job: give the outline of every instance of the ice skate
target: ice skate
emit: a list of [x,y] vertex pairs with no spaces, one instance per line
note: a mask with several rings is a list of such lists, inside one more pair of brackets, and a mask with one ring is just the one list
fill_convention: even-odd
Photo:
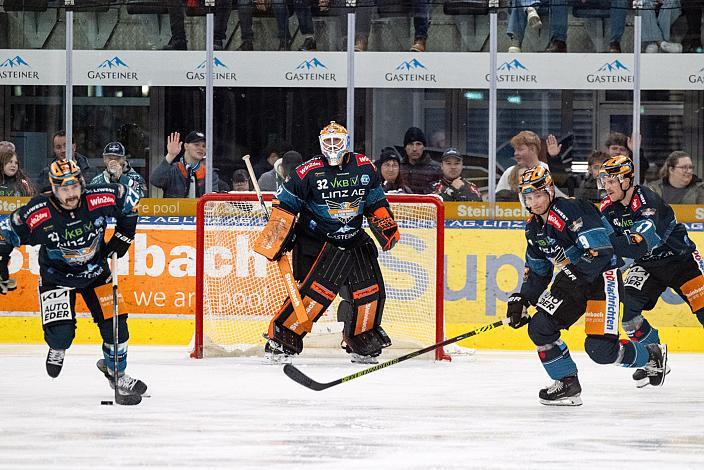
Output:
[[[134,395],[132,394],[144,395],[147,390],[147,386],[143,381],[131,377],[124,372],[119,372],[117,383],[119,393],[125,395]],[[105,364],[104,359],[100,359],[96,364],[99,370],[103,373],[110,383],[110,387],[114,389],[113,376],[113,370],[108,368]]]
[[58,377],[62,369],[63,363],[65,356],[65,350],[61,349],[49,349],[46,361],[46,368],[47,372],[50,377],[54,378]]
[[545,405],[556,406],[578,406],[583,404],[582,400],[580,396],[581,392],[581,388],[577,376],[573,375],[557,380],[551,385],[539,391],[539,395],[540,403]]
[[264,351],[264,356],[266,363],[271,364],[277,365],[282,364],[292,364],[292,355],[286,353],[281,345],[274,341],[269,339],[265,345]]
[[378,364],[378,358],[377,360],[378,355],[374,356],[375,355],[362,355],[355,353],[350,353],[350,358],[352,363],[363,364]]
[[662,386],[665,380],[665,376],[671,371],[667,363],[667,346],[663,344],[651,344],[647,346],[649,354],[649,359],[644,368],[638,369],[633,373],[633,380],[636,381],[636,387],[641,388],[649,385],[658,386]]

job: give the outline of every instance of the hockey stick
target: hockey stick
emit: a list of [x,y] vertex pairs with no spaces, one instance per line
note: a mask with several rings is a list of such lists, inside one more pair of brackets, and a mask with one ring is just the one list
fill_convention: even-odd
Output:
[[[283,255],[276,262],[285,284],[298,321],[305,329],[309,320],[308,316],[304,308],[300,293],[287,257]],[[263,209],[267,223],[270,216],[265,204],[262,193],[255,175],[250,159],[250,155],[245,155],[243,158],[255,190],[259,201]]]
[[416,357],[442,347],[499,327],[509,323],[509,318],[485,325],[465,333],[396,358],[379,364],[333,381],[325,383],[317,382],[306,375],[297,368],[291,364],[286,364],[283,369],[285,374],[291,379],[300,384],[312,390],[319,391],[341,384],[376,371]]
[[140,403],[142,399],[141,395],[135,394],[124,395],[119,393],[118,384],[118,367],[119,363],[118,344],[119,329],[118,322],[118,296],[117,253],[113,253],[112,258],[112,279],[113,301],[113,316],[112,320],[113,332],[113,346],[114,362],[113,375],[112,379],[114,388],[114,399],[116,404],[123,405],[136,405]]

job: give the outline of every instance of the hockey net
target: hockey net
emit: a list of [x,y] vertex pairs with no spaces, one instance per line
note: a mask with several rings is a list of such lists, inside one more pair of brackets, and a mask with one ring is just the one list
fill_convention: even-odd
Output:
[[[262,355],[265,340],[262,335],[266,332],[270,320],[288,296],[277,266],[252,250],[253,241],[266,223],[265,215],[255,193],[207,194],[199,200],[197,218],[197,264],[196,323],[193,357]],[[386,195],[401,231],[400,242],[390,252],[380,252],[379,262],[383,273],[387,296],[381,325],[393,340],[392,348],[417,349],[444,340],[443,291],[444,212],[442,202],[437,196],[407,195]],[[304,340],[304,353],[311,348],[340,348],[342,325],[336,321],[339,297],[316,323]],[[442,349],[437,349],[435,359],[450,359]],[[272,195],[264,194],[269,206]]]

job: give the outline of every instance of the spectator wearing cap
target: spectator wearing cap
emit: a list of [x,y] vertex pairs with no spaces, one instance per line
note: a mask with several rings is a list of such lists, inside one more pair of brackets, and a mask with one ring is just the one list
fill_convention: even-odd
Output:
[[[152,172],[150,178],[150,183],[163,190],[165,198],[192,198],[202,196],[205,192],[206,169],[205,158],[205,135],[197,131],[192,131],[185,137],[183,144],[180,139],[180,133],[174,132],[167,137],[167,153],[164,159]],[[219,191],[219,179],[216,171],[213,171],[213,191]]]
[[460,175],[464,168],[462,155],[454,148],[449,148],[443,153],[441,166],[442,174],[442,178],[433,184],[433,192],[441,196],[444,201],[482,201],[481,193],[476,185]]
[[121,143],[116,141],[108,143],[105,147],[103,153],[103,158],[106,168],[105,170],[94,177],[89,184],[120,183],[133,189],[138,193],[141,199],[146,195],[146,184],[142,176],[138,173],[129,165],[125,148]]
[[401,156],[398,152],[395,147],[385,147],[381,152],[380,158],[376,161],[377,171],[380,179],[382,187],[385,193],[411,193],[410,188],[406,185],[400,170],[401,164]]
[[303,162],[302,156],[299,152],[291,150],[292,151],[285,152],[283,156],[274,163],[273,169],[262,174],[258,181],[261,191],[277,191],[279,186],[284,183],[291,171]]
[[403,142],[406,158],[401,164],[401,173],[406,183],[413,193],[418,194],[428,194],[433,191],[432,184],[442,177],[442,172],[438,163],[431,159],[430,155],[425,151],[426,141],[425,136],[422,130],[416,127],[411,127],[406,131]]
[[238,169],[233,172],[231,183],[232,183],[232,192],[245,192],[251,190],[251,184],[248,172],[244,169]]

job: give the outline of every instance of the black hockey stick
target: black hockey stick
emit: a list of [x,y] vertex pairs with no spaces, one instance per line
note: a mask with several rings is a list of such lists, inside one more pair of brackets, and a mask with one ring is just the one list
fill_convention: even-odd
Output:
[[113,332],[113,346],[114,362],[113,375],[112,379],[114,388],[114,399],[116,404],[123,405],[136,405],[140,403],[143,398],[137,394],[130,394],[124,395],[119,393],[118,384],[118,371],[119,367],[118,342],[119,331],[118,320],[118,294],[117,253],[113,253],[112,260],[112,282],[113,304],[113,316],[112,320]]
[[306,375],[297,368],[291,364],[286,364],[283,369],[285,374],[291,379],[300,384],[312,390],[319,391],[341,384],[376,371],[413,358],[432,351],[436,349],[462,340],[496,328],[508,323],[509,319],[505,319],[489,324],[485,325],[465,333],[399,357],[379,364],[333,381],[326,383],[317,382]]

